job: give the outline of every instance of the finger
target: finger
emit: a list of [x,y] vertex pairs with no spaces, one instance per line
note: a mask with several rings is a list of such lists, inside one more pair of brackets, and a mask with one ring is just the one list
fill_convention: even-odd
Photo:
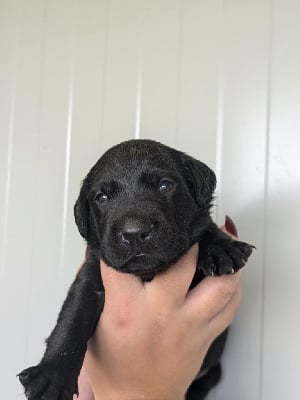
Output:
[[84,368],[82,368],[79,376],[78,379],[79,392],[79,396],[78,397],[75,395],[73,396],[73,400],[94,400],[94,398],[90,382],[86,372]]
[[214,317],[209,321],[209,329],[211,330],[212,334],[217,336],[223,332],[232,322],[240,306],[241,302],[241,289],[239,284],[236,290],[230,300],[224,308]]
[[198,243],[196,243],[182,257],[165,272],[156,276],[152,281],[146,284],[146,289],[151,296],[159,301],[168,301],[177,306],[178,302],[183,303],[194,275],[195,273],[198,257]]
[[120,289],[125,291],[138,289],[143,286],[140,278],[132,274],[118,271],[107,264],[102,260],[100,262],[100,267],[101,275],[105,289],[108,290],[111,288],[115,291]]
[[119,311],[122,315],[127,313],[132,308],[138,297],[140,293],[143,288],[143,284],[141,280],[137,277],[132,274],[120,272],[109,266],[105,262],[101,260],[100,265],[101,274],[105,291],[105,306],[113,307],[113,312]]
[[227,214],[225,217],[225,223],[220,229],[234,240],[237,240],[238,238],[238,233],[237,228],[235,224],[232,219]]
[[225,217],[225,228],[227,232],[236,237],[238,237],[238,231],[236,226],[232,218],[227,215]]
[[206,277],[194,288],[188,293],[185,304],[194,319],[195,315],[202,319],[209,321],[214,317],[228,304],[235,292],[239,284],[240,278],[240,274],[239,272],[233,275],[225,275],[218,277]]
[[226,233],[231,239],[235,240],[238,240],[238,238],[226,230],[226,229],[225,225],[220,228],[224,233]]

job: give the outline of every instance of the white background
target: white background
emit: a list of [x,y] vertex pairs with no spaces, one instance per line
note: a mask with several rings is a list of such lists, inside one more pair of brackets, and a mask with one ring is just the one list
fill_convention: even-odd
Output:
[[300,4],[299,0],[66,0],[0,0],[0,250],[1,272],[0,303],[0,375],[1,399],[23,399],[22,389],[15,376],[22,368],[38,362],[44,347],[43,342],[52,328],[65,293],[83,258],[84,246],[73,220],[73,206],[83,177],[105,149],[118,142],[131,137],[153,138],[185,151],[209,164],[217,172],[218,180],[215,215],[218,223],[222,224],[225,213],[231,215],[238,225],[241,238],[256,245],[257,249],[243,273],[243,304],[231,330],[223,360],[225,372],[223,381],[211,395],[210,400],[299,400],[300,352],[300,48]]

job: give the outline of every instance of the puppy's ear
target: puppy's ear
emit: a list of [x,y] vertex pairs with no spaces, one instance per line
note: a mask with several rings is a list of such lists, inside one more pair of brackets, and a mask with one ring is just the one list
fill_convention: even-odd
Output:
[[83,183],[79,196],[75,204],[74,209],[74,213],[75,221],[77,225],[79,231],[82,237],[87,240],[88,232],[88,209],[87,192],[85,183]]
[[187,178],[195,199],[200,208],[209,208],[213,199],[213,193],[215,189],[216,185],[216,178],[215,174],[207,165],[202,162],[197,160],[190,156],[183,153],[182,160]]

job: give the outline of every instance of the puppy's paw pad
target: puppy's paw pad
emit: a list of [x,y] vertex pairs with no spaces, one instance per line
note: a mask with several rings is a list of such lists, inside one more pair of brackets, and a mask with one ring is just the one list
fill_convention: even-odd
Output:
[[26,397],[30,400],[73,400],[73,394],[78,394],[77,382],[72,384],[68,383],[69,381],[63,372],[61,373],[57,370],[44,366],[39,365],[37,366],[28,368],[21,372],[18,376],[21,383],[24,387]]

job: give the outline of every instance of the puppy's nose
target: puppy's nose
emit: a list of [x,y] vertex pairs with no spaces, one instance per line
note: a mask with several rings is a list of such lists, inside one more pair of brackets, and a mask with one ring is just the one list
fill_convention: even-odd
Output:
[[153,235],[154,228],[154,224],[148,224],[144,222],[137,220],[131,219],[126,221],[123,227],[121,234],[121,238],[123,242],[132,245],[139,245],[150,239]]

